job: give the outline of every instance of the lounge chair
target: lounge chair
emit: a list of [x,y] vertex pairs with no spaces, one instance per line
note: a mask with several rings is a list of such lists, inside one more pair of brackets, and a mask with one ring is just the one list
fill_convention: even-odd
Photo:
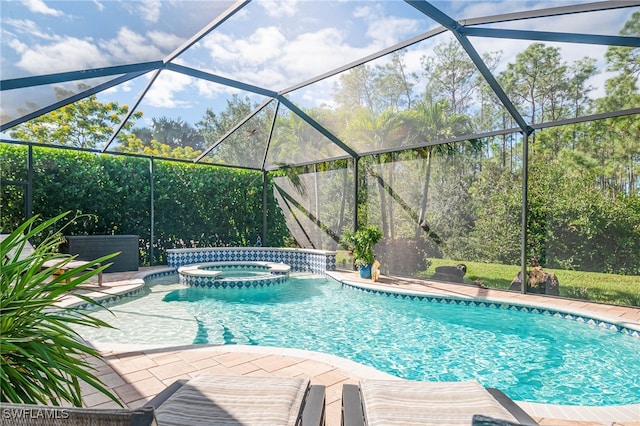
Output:
[[343,385],[342,425],[347,426],[438,425],[462,425],[469,426],[473,424],[490,425],[489,420],[495,420],[495,425],[537,425],[537,423],[513,401],[500,391],[492,388],[485,388],[475,381],[461,382],[419,382],[400,380],[384,380],[362,379],[359,385]]
[[[65,259],[59,258],[61,259],[54,259],[44,262],[42,268],[44,269],[56,267],[59,273],[63,273],[88,264],[91,262],[79,260],[72,260],[65,263]],[[35,250],[29,241],[25,239],[25,244],[18,256],[21,261],[33,253]],[[103,281],[102,270],[98,274],[98,285],[102,287]],[[88,270],[92,270],[102,266],[99,262],[92,267],[86,268]],[[3,241],[9,234],[0,234],[0,241]],[[13,253],[9,254],[13,256]]]
[[186,425],[192,426],[205,425],[265,425],[320,426],[325,424],[325,386],[317,385],[311,386],[309,379],[295,378],[237,376],[216,376],[202,375],[189,380],[179,380],[168,387],[144,406],[155,408],[155,415],[159,426]]
[[245,426],[323,426],[325,421],[325,387],[318,385],[310,386],[309,379],[236,376],[213,376],[203,375],[190,380],[178,380],[168,387],[142,407],[137,409],[91,409],[0,403],[0,423],[4,426],[57,426],[76,425],[99,426],[169,426],[173,425],[188,426],[208,425]]

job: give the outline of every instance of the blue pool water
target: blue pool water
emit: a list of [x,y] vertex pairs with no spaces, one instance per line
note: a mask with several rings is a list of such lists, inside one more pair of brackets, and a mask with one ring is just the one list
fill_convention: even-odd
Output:
[[209,268],[202,268],[208,270],[216,270],[222,272],[218,277],[222,279],[227,278],[246,278],[258,276],[262,276],[269,275],[269,271],[268,268],[260,268],[246,269],[234,268],[214,267]]
[[100,310],[94,313],[120,330],[82,329],[81,333],[86,339],[102,342],[165,344],[239,344],[298,348],[334,354],[409,380],[440,381],[477,380],[485,386],[499,388],[515,400],[568,405],[611,405],[640,403],[640,339],[585,324],[544,315],[501,309],[444,304],[393,298],[356,291],[324,278],[312,277],[292,277],[287,283],[267,288],[214,289],[186,288],[174,283],[151,285],[149,294],[131,298],[110,308],[115,316]]

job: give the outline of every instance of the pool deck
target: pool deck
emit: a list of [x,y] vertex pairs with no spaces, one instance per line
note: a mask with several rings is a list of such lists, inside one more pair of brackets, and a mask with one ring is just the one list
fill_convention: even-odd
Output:
[[[134,408],[142,405],[175,380],[205,374],[293,377],[309,377],[313,384],[327,385],[326,402],[327,426],[340,426],[342,384],[356,384],[360,378],[392,378],[388,374],[336,356],[317,352],[273,347],[198,345],[174,347],[164,347],[137,345],[133,342],[127,345],[93,344],[103,356],[102,360],[92,359],[97,375],[119,398],[125,405]],[[389,289],[463,298],[472,298],[531,305],[584,314],[640,330],[640,309],[616,306],[481,288],[473,285],[452,284],[399,277],[382,276],[377,283],[361,279],[356,272],[340,270],[330,272],[331,276],[341,281]],[[608,407],[583,407],[550,405],[519,402],[522,407],[543,426],[640,426],[640,404]],[[104,286],[98,290],[103,293],[117,294],[139,285],[141,275],[167,267],[150,267],[138,271],[104,274]],[[116,408],[116,404],[91,387],[83,386],[84,402],[87,407]],[[91,294],[96,287],[89,287],[85,292]],[[74,302],[72,297],[66,303]]]

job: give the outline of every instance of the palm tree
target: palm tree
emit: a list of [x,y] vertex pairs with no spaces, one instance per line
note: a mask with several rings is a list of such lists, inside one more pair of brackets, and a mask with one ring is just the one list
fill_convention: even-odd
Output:
[[[471,133],[471,120],[466,115],[451,113],[447,100],[442,100],[428,102],[424,100],[411,109],[404,112],[415,138],[422,142],[426,142],[444,140]],[[444,143],[431,145],[417,149],[417,153],[420,158],[426,159],[425,179],[421,199],[419,221],[416,227],[415,237],[419,238],[422,228],[425,223],[425,217],[431,172],[432,158],[435,155],[451,154],[456,152],[456,145],[451,143]],[[478,143],[477,139],[469,142],[474,146]]]
[[[398,142],[406,138],[406,133],[403,124],[403,116],[392,109],[385,110],[378,114],[367,108],[362,108],[355,111],[354,115],[345,128],[350,140],[355,140],[358,145],[371,148],[375,151],[388,147],[399,145]],[[380,196],[383,234],[390,238],[394,237],[393,226],[393,203],[386,203],[386,190],[380,184],[378,187]],[[394,154],[388,153],[386,154],[377,154],[375,158],[378,170],[377,175],[383,177],[383,164],[391,159]],[[390,168],[387,184],[393,187],[393,168]]]

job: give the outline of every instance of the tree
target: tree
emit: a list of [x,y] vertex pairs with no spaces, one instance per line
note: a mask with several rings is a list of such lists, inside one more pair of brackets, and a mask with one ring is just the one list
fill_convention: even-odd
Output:
[[[569,64],[562,60],[559,48],[546,46],[541,43],[534,43],[516,57],[515,63],[508,64],[507,70],[498,77],[523,116],[531,123],[551,122],[583,115],[590,111],[592,102],[588,95],[593,88],[586,84],[596,73],[595,61],[588,57]],[[580,126],[571,127],[555,127],[536,132],[531,137],[531,147],[536,156],[540,156],[537,161],[547,161],[558,156],[563,148],[575,148]]]
[[[374,151],[393,146],[399,146],[401,142],[406,139],[406,130],[403,124],[403,116],[389,109],[377,114],[368,108],[359,108],[354,113],[345,130],[345,135],[351,142],[353,146],[357,146],[363,149]],[[384,235],[390,238],[394,238],[393,221],[393,203],[387,201],[387,187],[393,187],[393,168],[389,168],[389,173],[385,183],[383,163],[391,159],[392,154],[376,154],[375,159],[375,171],[369,171],[370,175],[377,177],[381,209],[382,231]]]
[[[431,56],[425,56],[421,58],[424,76],[426,80],[426,96],[438,100],[446,100],[452,114],[467,114],[477,98],[480,85],[482,81],[479,72],[460,44],[455,39],[451,39],[447,42],[436,45]],[[483,55],[484,62],[491,70],[497,65],[498,55],[497,51]]]
[[467,257],[479,261],[517,265],[520,261],[521,209],[522,204],[521,183],[520,173],[503,167],[496,161],[487,160],[477,178],[469,190],[476,218],[473,228],[467,237]]
[[414,73],[408,73],[405,66],[401,52],[398,51],[391,54],[391,61],[383,65],[377,65],[375,69],[374,86],[376,89],[373,96],[377,112],[388,109],[399,111],[411,107],[413,103],[413,89],[418,80],[418,76]]
[[179,118],[174,119],[165,117],[156,118],[152,118],[151,137],[156,141],[162,144],[166,144],[172,148],[185,148],[190,147],[196,150],[201,150],[205,148],[204,137],[194,128],[188,123]]
[[188,123],[179,118],[175,119],[164,117],[157,118],[153,117],[152,122],[152,127],[134,128],[130,135],[123,135],[118,138],[118,150],[122,152],[136,153],[158,157],[182,159],[194,159],[199,156],[203,149],[205,148],[204,137]]
[[[436,101],[431,103],[424,101],[417,104],[415,108],[406,112],[407,119],[411,126],[413,137],[421,142],[438,141],[469,133],[471,125],[470,119],[466,116],[461,114],[449,114],[448,101]],[[444,144],[430,145],[417,150],[419,157],[426,159],[425,177],[421,200],[419,220],[417,224],[415,237],[418,238],[423,228],[421,226],[425,220],[427,201],[431,176],[432,156],[438,154],[453,153],[457,149],[455,144]]]
[[[628,195],[640,192],[640,122],[637,115],[632,115],[599,121],[590,126],[592,138],[584,142],[584,149],[600,160],[600,180],[603,190],[609,188]],[[596,106],[598,112],[606,112],[619,109],[630,109],[640,107],[640,94],[638,88],[638,79],[640,75],[640,48],[612,46],[608,50],[606,55],[607,63],[607,70],[618,73],[605,82],[605,97],[597,100]],[[621,35],[640,36],[640,12],[636,12],[620,31]]]
[[508,93],[511,97],[515,105],[519,107],[523,116],[528,118],[528,122],[535,123],[547,121],[550,114],[545,114],[547,108],[551,109],[555,93],[564,89],[564,83],[563,78],[566,72],[566,65],[561,60],[561,56],[558,48],[548,47],[541,43],[533,43],[524,51],[517,55],[515,63],[508,64],[506,71],[501,74],[501,79]]
[[[67,105],[21,124],[11,129],[9,133],[12,138],[24,141],[83,148],[100,148],[109,141],[116,127],[127,113],[130,108],[126,105],[121,106],[116,102],[103,103],[97,100],[96,95],[91,96]],[[124,125],[120,133],[121,137],[125,137],[135,125],[135,120],[141,118],[143,113],[139,111],[133,113],[131,117]],[[60,89],[56,89],[59,98],[65,99],[69,94]]]
[[[610,46],[607,51],[606,56],[609,71],[618,71],[622,74],[637,78],[640,73],[640,48],[634,47]],[[625,24],[619,35],[640,37],[640,12],[635,12],[630,19]]]
[[[266,107],[261,113],[254,116],[241,128],[236,130],[229,138],[218,145],[211,154],[215,158],[215,162],[220,163],[261,166],[273,117],[273,108]],[[251,102],[249,96],[242,98],[235,93],[227,102],[226,108],[222,112],[217,113],[210,109],[206,110],[205,114],[200,121],[196,123],[197,130],[204,138],[205,144],[209,147],[219,142],[223,136],[242,120],[246,118],[258,105]]]
[[374,91],[375,93],[374,83],[376,76],[375,71],[369,66],[365,64],[357,67],[347,72],[343,73],[339,76],[339,82],[334,87],[333,99],[340,108],[347,110],[363,108],[375,109]]
[[411,107],[414,96],[414,89],[419,77],[414,73],[408,72],[403,60],[402,52],[398,51],[384,58],[387,62],[373,66],[362,65],[340,75],[339,81],[334,87],[333,99],[341,109],[354,110],[361,108],[368,108],[379,114],[386,110],[399,111]]

